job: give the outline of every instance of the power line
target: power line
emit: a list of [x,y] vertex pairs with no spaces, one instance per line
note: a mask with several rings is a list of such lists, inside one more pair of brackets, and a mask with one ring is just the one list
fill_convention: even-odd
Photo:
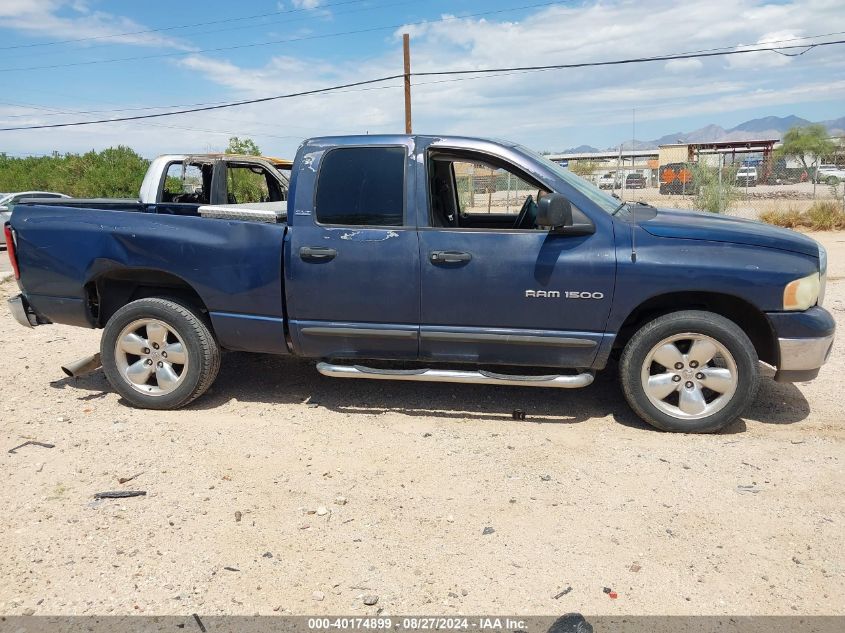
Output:
[[[319,15],[306,15],[299,17],[274,21],[228,27],[210,30],[205,30],[184,34],[188,36],[201,36],[246,29],[264,28],[279,24],[288,25],[294,22],[313,20],[323,16]],[[370,5],[343,11],[333,11],[332,16],[343,16],[356,13],[381,10],[412,4],[418,4],[418,0],[402,0],[402,1],[379,5]],[[26,60],[36,57],[55,55],[56,51],[44,51],[40,53],[31,53],[26,51]],[[96,48],[108,48],[116,45],[114,42],[86,47],[86,52]],[[186,48],[182,54],[189,55],[193,52]],[[367,0],[354,0],[359,3]],[[331,5],[322,5],[327,8]]]
[[[32,104],[4,102],[0,102],[3,105],[41,110],[47,110],[51,112],[40,116],[63,116],[69,113],[76,114],[95,114],[115,112],[121,112],[198,107],[228,103],[224,101],[205,102],[182,104],[156,105],[103,109],[81,110],[62,110],[54,107]],[[784,43],[831,36],[845,34],[845,31],[834,32],[768,41],[759,43],[767,46]],[[728,50],[751,46],[755,44],[738,44],[730,46],[689,51],[688,54],[703,53]],[[775,48],[771,51],[787,56],[800,56],[812,49],[812,45],[803,45],[804,50],[795,54],[782,53]],[[415,85],[426,85],[462,81],[462,79],[426,82],[422,82]],[[6,119],[32,117],[32,114],[12,114],[2,116]],[[371,90],[389,89],[403,86],[384,86],[366,89]],[[504,72],[494,76],[505,76],[521,73],[515,72]],[[541,67],[536,69],[539,73],[547,68]]]
[[[40,47],[99,40],[161,32],[196,27],[256,19],[284,14],[297,13],[312,10],[308,8],[295,8],[247,16],[229,18],[204,22],[163,27],[128,32],[54,41],[6,46],[0,47],[0,50]],[[367,0],[347,0],[340,2],[319,6],[320,9],[324,9],[351,4],[361,3]]]
[[58,64],[23,67],[0,68],[0,72],[12,72],[41,70],[84,66],[107,63],[112,63],[194,55],[212,52],[221,52],[289,43],[322,39],[396,29],[402,27],[442,23],[469,18],[498,14],[522,10],[552,6],[561,4],[561,2],[546,2],[503,9],[480,12],[466,15],[445,17],[438,20],[426,20],[410,23],[404,23],[324,34],[306,36],[269,41],[196,50],[187,52],[183,51],[119,58],[91,60]]
[[[758,52],[779,52],[778,49],[783,50],[802,48],[815,48],[834,45],[845,44],[845,40],[837,40],[803,45],[793,45],[774,48],[764,47],[739,50],[725,50],[713,52],[696,52],[593,62],[482,69],[420,72],[411,73],[411,76],[461,76],[454,81],[476,79],[480,76],[487,76],[504,73],[513,74],[517,73],[630,64],[698,58],[747,54]],[[345,89],[381,83],[404,77],[404,73],[390,76],[293,93],[230,102],[166,112],[97,120],[0,128],[0,131],[58,128],[148,119],[220,109],[338,91]],[[474,77],[465,77],[465,75],[477,75]]]
[[480,69],[452,71],[431,71],[413,73],[417,76],[434,76],[495,73],[504,71],[511,72],[535,71],[621,65],[648,62],[712,57],[733,55],[765,51],[778,53],[782,50],[805,48],[809,50],[819,47],[841,44],[845,43],[845,40],[833,41],[809,44],[737,50],[718,50],[714,52],[695,52],[662,56],[633,58],[600,62],[589,62],[566,64],[528,66],[504,68]]

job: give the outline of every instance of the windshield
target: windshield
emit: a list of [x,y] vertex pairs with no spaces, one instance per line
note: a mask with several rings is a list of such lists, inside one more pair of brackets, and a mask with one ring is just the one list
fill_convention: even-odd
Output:
[[515,146],[519,151],[537,160],[573,188],[588,198],[608,214],[612,214],[620,209],[620,200],[602,191],[592,184],[545,157],[529,149],[522,146]]

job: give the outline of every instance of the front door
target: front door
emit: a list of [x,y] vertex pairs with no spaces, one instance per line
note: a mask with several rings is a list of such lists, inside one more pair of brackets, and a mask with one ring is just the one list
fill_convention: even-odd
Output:
[[[476,155],[453,151],[429,154],[426,161],[430,211],[429,228],[420,228],[421,285],[420,357],[432,360],[580,368],[590,367],[600,345],[612,298],[615,268],[615,254],[612,231],[583,236],[565,236],[550,233],[546,228],[536,226],[536,199],[549,191],[542,184],[499,159],[488,163]],[[575,217],[584,217],[580,210],[574,209]]]
[[[412,142],[403,136],[382,146],[319,148],[305,148],[300,160],[305,167],[298,172],[288,211],[290,228],[286,251],[285,269],[290,329],[296,347],[303,355],[321,358],[353,358],[416,359],[418,350],[419,298],[419,256],[416,226],[406,209],[406,200],[413,199],[413,179],[405,176],[414,173]],[[315,196],[297,195],[297,191],[316,191]]]

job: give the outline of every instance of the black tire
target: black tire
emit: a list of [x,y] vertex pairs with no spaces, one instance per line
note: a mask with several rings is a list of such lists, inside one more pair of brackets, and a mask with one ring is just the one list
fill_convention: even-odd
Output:
[[[167,410],[183,407],[204,393],[216,379],[220,365],[220,350],[207,322],[197,309],[178,300],[167,298],[146,298],[134,301],[119,309],[107,322],[101,340],[101,360],[105,375],[115,390],[133,406],[146,409]],[[134,388],[119,368],[117,358],[117,341],[122,331],[137,320],[154,319],[163,323],[181,339],[187,360],[177,386],[172,391],[158,395],[149,395]]]
[[[623,352],[619,367],[622,387],[627,401],[636,414],[650,425],[665,431],[691,433],[711,433],[720,430],[738,418],[754,400],[759,383],[759,363],[755,348],[743,330],[733,322],[719,315],[710,312],[689,310],[671,313],[657,318],[641,327],[628,342]],[[643,366],[652,350],[665,339],[684,333],[700,334],[716,341],[727,349],[736,365],[735,390],[720,410],[699,419],[687,419],[671,415],[655,406],[646,394],[643,382]]]

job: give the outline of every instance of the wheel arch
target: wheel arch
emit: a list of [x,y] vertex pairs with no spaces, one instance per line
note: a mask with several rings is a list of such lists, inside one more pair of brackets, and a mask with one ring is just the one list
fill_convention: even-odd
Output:
[[712,292],[673,292],[654,296],[644,301],[631,311],[619,329],[613,344],[614,349],[622,349],[641,326],[657,317],[673,312],[685,310],[702,310],[721,315],[738,325],[748,336],[761,360],[773,366],[779,365],[779,350],[776,336],[766,315],[758,308],[746,300],[731,294]]
[[103,327],[117,310],[135,300],[153,297],[167,297],[181,300],[199,309],[207,318],[208,308],[200,295],[187,281],[176,275],[162,270],[150,268],[115,268],[99,275],[88,282],[85,287],[88,306],[96,327]]

